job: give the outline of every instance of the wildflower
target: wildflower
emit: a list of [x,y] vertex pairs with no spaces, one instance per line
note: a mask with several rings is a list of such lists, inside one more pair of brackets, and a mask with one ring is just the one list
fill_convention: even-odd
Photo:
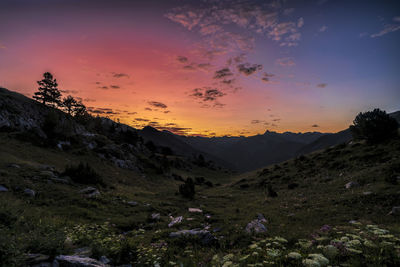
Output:
[[351,253],[358,254],[362,254],[362,251],[357,249],[351,248],[347,248],[347,251]]
[[251,249],[255,249],[259,246],[255,243],[253,244],[252,244],[248,247]]
[[328,245],[323,248],[323,254],[329,258],[332,259],[336,256],[338,255],[339,249],[332,245]]
[[275,239],[277,242],[284,243],[288,243],[288,242],[285,238],[279,237],[275,237]]
[[301,254],[297,252],[291,252],[287,255],[287,259],[288,258],[292,260],[298,260],[302,258]]
[[310,254],[309,253],[308,258],[310,258],[314,261],[318,262],[319,266],[325,266],[329,264],[329,260],[326,258],[321,254]]
[[267,255],[270,257],[276,257],[280,256],[280,251],[276,249],[267,249]]
[[321,232],[328,232],[333,228],[331,226],[327,225],[323,225],[320,229]]
[[306,259],[302,261],[303,265],[309,267],[318,267],[322,266],[316,261],[311,259]]
[[231,261],[227,261],[221,266],[224,267],[228,267],[233,265],[233,262]]
[[363,244],[365,246],[371,248],[375,248],[376,246],[373,242],[369,240],[365,240]]
[[224,262],[226,262],[232,260],[234,258],[234,254],[228,254],[224,256],[222,260]]
[[247,255],[246,255],[240,258],[239,261],[243,261],[248,260],[246,259],[250,257],[250,254],[249,254]]

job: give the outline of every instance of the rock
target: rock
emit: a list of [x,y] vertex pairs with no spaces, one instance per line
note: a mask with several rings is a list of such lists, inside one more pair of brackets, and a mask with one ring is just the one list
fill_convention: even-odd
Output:
[[345,183],[345,188],[348,189],[356,187],[360,186],[359,185],[359,183],[357,182],[352,181],[348,182],[346,185]]
[[159,213],[154,213],[152,214],[151,215],[151,219],[157,221],[155,220],[160,220],[160,218],[161,218]]
[[257,219],[256,219],[247,224],[245,231],[250,234],[253,233],[263,233],[267,231],[266,227]]
[[24,189],[24,194],[31,197],[35,197],[36,193],[34,190],[30,189],[26,188],[28,189]]
[[112,261],[110,260],[105,256],[101,256],[99,260],[101,260],[99,261],[105,264],[108,264]]
[[192,213],[202,213],[203,211],[201,209],[197,208],[189,208],[188,211]]
[[60,255],[56,257],[56,259],[60,264],[60,266],[73,267],[103,267],[107,266],[107,265],[103,263],[92,258],[73,255]]
[[14,164],[11,164],[7,167],[19,169],[21,168],[20,165],[16,164],[12,163]]
[[363,192],[363,195],[371,195],[373,193],[370,191],[365,191],[367,192]]
[[139,204],[135,201],[128,201],[127,204],[131,206],[136,206]]
[[175,218],[171,216],[170,215],[171,221],[168,225],[168,227],[172,227],[174,225],[182,222],[183,220],[183,216],[179,216]]
[[78,192],[82,194],[86,197],[89,198],[94,198],[101,195],[101,193],[94,187],[88,187],[86,188],[81,190]]
[[216,240],[214,236],[208,231],[206,230],[193,229],[191,230],[183,230],[175,232],[170,233],[169,237],[170,236],[172,238],[176,238],[184,236],[196,236],[200,238],[201,243],[205,245],[209,244],[215,240]]
[[1,185],[0,186],[0,192],[7,192],[8,190],[5,186]]
[[396,206],[392,208],[391,212],[389,212],[389,215],[399,216],[400,214],[400,206]]
[[64,146],[65,147],[71,146],[71,143],[68,141],[59,141],[57,145],[57,149],[58,148],[61,150],[63,150]]
[[250,222],[246,225],[245,231],[250,234],[253,233],[262,233],[267,231],[266,227],[264,226],[263,222],[267,222],[267,221],[264,216],[260,213],[257,214],[257,219],[254,220]]
[[257,219],[261,222],[267,222],[267,221],[264,216],[260,213],[257,214]]

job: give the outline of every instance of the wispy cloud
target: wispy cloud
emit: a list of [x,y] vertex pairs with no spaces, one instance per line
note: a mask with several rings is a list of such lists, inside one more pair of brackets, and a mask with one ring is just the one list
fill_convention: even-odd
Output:
[[319,28],[319,32],[324,32],[329,28],[325,25],[323,25],[323,26]]
[[116,78],[123,78],[123,77],[127,78],[131,77],[127,74],[125,73],[120,73],[112,72],[113,77]]
[[239,72],[247,76],[248,76],[260,70],[262,70],[263,66],[260,64],[256,64],[244,63],[246,64],[241,64],[237,65],[237,68]]
[[166,109],[167,107],[167,105],[161,102],[155,101],[148,101],[148,104],[151,106],[158,108]]
[[282,66],[288,67],[295,66],[295,63],[293,58],[291,57],[287,57],[283,58],[280,58],[275,61],[276,64]]
[[232,76],[233,74],[229,68],[225,68],[215,71],[214,75],[214,79],[218,79],[225,78],[225,77]]
[[261,80],[264,82],[269,82],[271,77],[273,77],[276,75],[269,73],[267,73],[265,72],[262,77]]
[[380,31],[376,33],[370,35],[371,38],[374,38],[382,36],[387,34],[393,32],[400,30],[400,25],[388,24],[386,25],[385,25],[383,29]]

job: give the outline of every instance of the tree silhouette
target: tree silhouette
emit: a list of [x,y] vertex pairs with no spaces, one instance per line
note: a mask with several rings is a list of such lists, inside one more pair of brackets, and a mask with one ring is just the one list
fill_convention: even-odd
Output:
[[65,98],[64,98],[62,102],[62,106],[66,112],[71,116],[74,109],[77,104],[77,101],[70,95]]
[[354,140],[365,140],[369,143],[378,143],[394,137],[398,135],[397,131],[399,126],[396,120],[386,113],[386,112],[379,109],[374,109],[373,111],[369,111],[364,113],[359,113],[353,121],[353,125],[349,126]]
[[82,102],[77,100],[73,97],[70,95],[63,99],[63,100],[61,103],[61,104],[63,108],[69,115],[76,116],[82,116],[86,114],[86,107]]
[[35,92],[33,98],[42,103],[45,104],[55,107],[60,104],[61,100],[60,101],[61,95],[61,94],[57,87],[58,87],[58,85],[52,74],[46,71],[43,75],[44,79],[40,80],[42,81],[37,81],[38,85],[39,85],[38,92]]

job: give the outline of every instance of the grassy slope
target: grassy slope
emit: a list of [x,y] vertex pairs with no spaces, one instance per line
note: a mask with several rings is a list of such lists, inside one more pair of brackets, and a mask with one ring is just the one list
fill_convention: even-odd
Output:
[[[225,237],[220,241],[218,250],[239,250],[248,245],[249,237],[243,233],[244,226],[259,213],[263,213],[267,220],[268,235],[279,235],[289,239],[308,237],[315,230],[325,224],[334,225],[344,225],[353,219],[368,223],[381,224],[395,232],[400,232],[398,218],[386,215],[393,206],[400,206],[399,185],[393,185],[385,181],[387,170],[400,163],[400,141],[396,140],[380,146],[354,145],[340,146],[270,167],[267,174],[259,176],[260,170],[236,176],[221,172],[198,168],[187,172],[175,170],[181,176],[202,176],[220,186],[196,186],[196,196],[194,200],[186,200],[176,194],[180,182],[170,178],[150,173],[145,176],[133,172],[120,169],[90,154],[79,155],[75,153],[37,147],[11,138],[9,134],[0,133],[0,183],[11,190],[7,193],[0,193],[0,204],[5,210],[27,218],[35,218],[39,216],[43,221],[54,221],[57,225],[70,226],[80,223],[102,223],[106,221],[116,225],[116,231],[124,231],[145,228],[147,232],[142,242],[154,242],[168,239],[168,233],[174,230],[201,227],[207,222],[214,229],[219,227],[223,230],[217,234]],[[85,199],[77,192],[86,186],[77,184],[67,185],[48,182],[47,178],[40,174],[40,164],[54,165],[58,171],[62,171],[67,164],[76,164],[82,161],[88,162],[105,178],[107,186],[100,189],[103,195],[98,199]],[[175,216],[194,217],[195,221],[187,221],[170,229],[167,226],[169,213]],[[17,187],[35,189],[39,194],[34,198],[30,198],[17,191]],[[217,248],[199,248],[200,258],[210,259]],[[188,213],[187,207],[199,207],[212,217],[207,221],[203,215]],[[266,195],[265,186],[269,182],[278,193],[278,198],[271,198]],[[154,224],[148,222],[148,217],[155,212],[161,213],[161,221]],[[344,185],[350,181],[358,181],[361,186],[353,189],[345,189]],[[139,206],[131,207],[121,200],[131,200],[139,202]],[[292,190],[288,189],[288,183],[298,183],[299,187]],[[13,163],[20,165],[20,169],[7,167]],[[48,252],[31,249],[31,252]],[[369,195],[363,195],[368,191],[373,193]]]

